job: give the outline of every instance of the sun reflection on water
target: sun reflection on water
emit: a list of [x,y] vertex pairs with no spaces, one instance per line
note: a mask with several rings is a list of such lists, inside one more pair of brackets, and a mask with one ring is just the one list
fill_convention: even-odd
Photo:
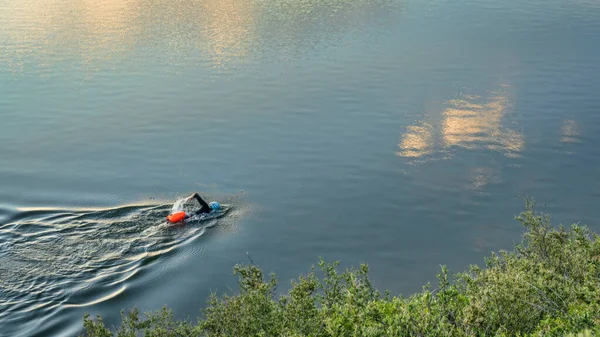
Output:
[[565,120],[561,129],[561,136],[560,141],[564,143],[575,143],[579,142],[579,128],[577,122],[573,120]]
[[181,66],[193,62],[215,68],[227,68],[231,65],[245,63],[250,56],[260,58],[267,54],[271,57],[283,59],[296,58],[304,52],[314,52],[314,46],[320,43],[333,43],[354,27],[362,28],[362,23],[374,13],[383,13],[398,7],[400,0],[318,0],[265,2],[257,0],[185,0],[177,2],[128,0],[83,1],[48,0],[9,0],[0,4],[0,41],[4,46],[0,51],[0,63],[8,65],[14,71],[23,71],[24,61],[35,60],[37,64],[50,67],[64,61],[69,65],[76,61],[91,69],[103,66],[101,61],[143,57],[147,61],[156,60],[164,66]]
[[6,47],[0,54],[0,61],[10,66],[15,70],[21,70],[24,58],[31,57],[38,60],[41,65],[49,66],[57,62],[80,59],[84,64],[102,59],[106,60],[131,50],[135,41],[135,27],[129,23],[135,21],[139,10],[138,0],[108,0],[99,2],[87,0],[73,2],[56,0],[46,1],[30,0],[26,2],[10,3],[0,7],[0,34],[5,35]]
[[432,153],[434,149],[433,127],[426,123],[421,124],[423,125],[409,126],[399,145],[400,150],[396,152],[398,156],[413,158],[421,157]]
[[505,126],[504,118],[511,103],[507,96],[500,92],[492,92],[488,98],[475,95],[464,95],[459,98],[450,100],[445,103],[445,108],[441,113],[441,121],[438,125],[422,122],[417,125],[409,126],[402,136],[398,145],[399,150],[395,153],[399,156],[409,158],[418,158],[449,150],[455,147],[471,150],[483,149],[500,152],[507,157],[512,158],[519,157],[525,146],[525,140],[522,133],[514,129]]

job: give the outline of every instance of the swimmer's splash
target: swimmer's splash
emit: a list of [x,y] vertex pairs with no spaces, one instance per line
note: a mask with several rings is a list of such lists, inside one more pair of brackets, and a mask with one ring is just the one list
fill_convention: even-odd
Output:
[[[201,220],[218,217],[224,215],[226,211],[218,202],[214,201],[208,204],[200,197],[198,193],[195,193],[187,198],[181,199],[174,203],[171,212],[167,217],[167,221],[171,223],[177,223]],[[196,200],[196,204],[192,202]],[[188,205],[192,204],[191,207]]]
[[[169,256],[176,254],[185,246],[192,244],[198,247],[187,249],[183,258],[192,258],[203,249],[198,239],[208,233],[208,229],[218,225],[216,232],[229,232],[235,229],[235,221],[246,208],[236,206],[233,198],[228,200],[230,205],[220,207],[218,211],[190,218],[197,221],[188,226],[174,226],[165,220],[165,216],[171,212],[173,207],[187,208],[184,198],[174,204],[159,204],[127,205],[103,209],[0,209],[0,304],[0,321],[12,321],[11,326],[20,327],[20,331],[1,331],[9,336],[27,335],[27,329],[37,330],[47,317],[54,315],[59,311],[82,307],[89,307],[122,296],[130,283],[137,283],[146,275],[155,275],[167,267]],[[31,317],[32,310],[37,313],[39,320]],[[57,321],[58,325],[65,323]]]

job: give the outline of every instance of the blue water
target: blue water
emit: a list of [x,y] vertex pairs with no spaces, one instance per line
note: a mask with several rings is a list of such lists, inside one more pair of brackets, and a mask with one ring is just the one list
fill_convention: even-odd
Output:
[[[277,272],[284,290],[288,280],[307,270],[321,255],[328,260],[342,260],[344,267],[368,262],[376,287],[407,295],[433,279],[441,263],[458,272],[471,263],[480,263],[491,250],[510,249],[523,232],[513,218],[523,207],[522,197],[536,197],[539,208],[552,214],[556,223],[582,222],[599,231],[600,151],[600,2],[589,0],[511,1],[319,0],[287,1],[187,0],[177,2],[133,0],[79,1],[4,0],[0,2],[0,320],[0,336],[72,336],[81,331],[83,313],[101,314],[110,325],[119,323],[119,310],[136,306],[145,312],[169,305],[178,317],[196,317],[211,291],[225,291],[237,281],[231,274],[233,264],[248,262],[248,255],[265,270]],[[228,215],[201,225],[168,227],[163,222],[172,202],[195,191],[232,207]]]

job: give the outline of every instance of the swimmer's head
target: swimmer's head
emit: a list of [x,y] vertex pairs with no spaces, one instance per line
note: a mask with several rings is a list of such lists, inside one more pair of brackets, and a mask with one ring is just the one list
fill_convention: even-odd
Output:
[[221,206],[218,202],[215,201],[213,201],[209,203],[209,208],[210,206],[211,210],[218,210],[222,207]]

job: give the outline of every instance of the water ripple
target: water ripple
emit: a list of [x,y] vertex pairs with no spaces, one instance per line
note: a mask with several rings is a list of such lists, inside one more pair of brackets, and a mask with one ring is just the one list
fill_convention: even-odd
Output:
[[[137,276],[140,270],[152,262],[186,244],[193,242],[205,233],[206,229],[217,224],[220,219],[213,219],[199,225],[171,227],[164,222],[164,215],[170,210],[168,205],[130,205],[109,209],[93,210],[22,209],[14,210],[0,209],[0,216],[8,221],[0,224],[0,256],[3,262],[0,266],[0,322],[15,322],[30,319],[32,314],[46,317],[61,308],[85,307],[103,302],[118,296],[127,289],[127,281]],[[196,255],[202,248],[194,248]]]

